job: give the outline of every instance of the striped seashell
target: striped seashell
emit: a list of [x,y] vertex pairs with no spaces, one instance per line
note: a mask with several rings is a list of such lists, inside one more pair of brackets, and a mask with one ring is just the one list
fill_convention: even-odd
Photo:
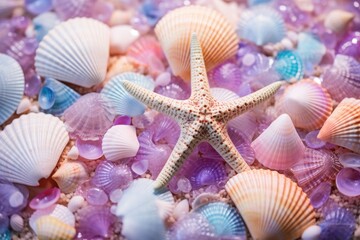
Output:
[[254,239],[294,239],[299,238],[305,229],[311,225],[315,224],[315,213],[308,197],[294,181],[277,172],[268,170],[250,170],[236,175],[229,180],[225,187],[226,190],[235,204],[245,222],[248,227],[251,234]]
[[0,125],[4,123],[15,111],[21,100],[23,95],[25,83],[24,76],[22,69],[18,62],[10,56],[4,54],[0,54],[0,100],[1,104],[0,109]]
[[36,221],[36,234],[39,240],[59,239],[64,240],[71,240],[75,236],[76,232],[75,228],[61,221],[54,217],[50,216],[43,216]]
[[326,121],[318,134],[318,138],[325,141],[347,148],[355,152],[360,153],[360,123],[359,125],[360,117],[360,100],[352,98],[346,98],[340,102],[340,103],[335,109],[334,111]]
[[40,43],[36,52],[35,65],[37,73],[41,76],[48,77],[67,82],[84,87],[90,87],[101,83],[105,78],[109,56],[110,31],[108,26],[96,20],[87,18],[75,18],[61,23],[54,27],[43,39]]
[[277,108],[279,112],[288,114],[290,116],[293,123],[295,127],[300,128],[307,130],[312,130],[320,128],[328,117],[329,117],[332,111],[332,100],[330,96],[327,91],[318,84],[311,80],[307,79],[308,80],[302,80],[286,88],[286,89],[282,97],[279,99]]
[[256,159],[265,166],[271,169],[284,170],[289,168],[296,163],[297,163],[303,154],[305,147],[295,129],[290,117],[286,114],[282,114],[274,121],[270,125],[261,135],[252,142],[251,146],[254,150]]
[[82,182],[86,181],[89,177],[87,170],[85,166],[85,165],[80,162],[76,161],[70,161],[72,162],[67,162],[62,165],[52,176],[52,179],[54,179],[63,193],[69,193],[75,190]]
[[190,42],[191,34],[196,32],[202,48],[205,63],[208,71],[229,58],[235,55],[238,47],[238,42],[235,30],[231,24],[226,18],[217,12],[207,7],[197,6],[189,6],[178,8],[170,12],[159,21],[155,28],[155,33],[160,42],[162,48],[174,74],[186,80],[190,80]]
[[62,152],[69,140],[68,134],[62,121],[51,115],[40,113],[30,113],[15,120],[9,125],[5,127],[4,131],[0,132],[0,179],[32,186],[37,186],[40,179],[49,177],[55,167]]

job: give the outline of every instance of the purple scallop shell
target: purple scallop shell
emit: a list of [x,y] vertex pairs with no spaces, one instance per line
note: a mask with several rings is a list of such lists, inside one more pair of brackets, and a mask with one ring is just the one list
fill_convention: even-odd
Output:
[[318,149],[324,147],[326,144],[327,143],[317,138],[317,136],[319,132],[319,130],[315,130],[313,131],[312,131],[307,134],[306,135],[304,139],[306,144],[309,148],[316,149]]
[[359,169],[349,168],[343,168],[338,174],[336,178],[336,184],[339,191],[343,194],[350,197],[355,197],[360,196],[360,171]]
[[352,239],[353,234],[356,225],[356,221],[354,215],[348,210],[339,206],[335,203],[331,202],[324,207],[322,212],[325,219],[320,223],[321,231],[319,240],[338,240],[336,239],[347,240]]
[[56,188],[49,188],[51,189],[47,189],[36,196],[31,200],[29,204],[30,208],[37,210],[40,209],[44,209],[49,207],[53,205],[57,202],[60,197],[60,189]]
[[236,64],[230,62],[226,62],[216,67],[212,70],[210,71],[208,75],[210,87],[218,87],[225,88],[234,92],[237,93],[240,91],[240,87],[242,83],[242,73],[240,69]]
[[322,182],[313,190],[309,196],[310,200],[311,203],[314,208],[319,208],[324,205],[329,198],[331,191],[331,184],[328,182]]
[[90,17],[92,14],[93,8],[95,4],[98,0],[53,0],[53,6],[57,14],[62,20],[66,20],[71,18],[80,17]]
[[82,157],[89,160],[95,160],[99,158],[103,155],[102,146],[102,141],[101,139],[97,140],[85,140],[87,141],[78,138],[76,141],[76,147],[78,148],[79,154]]
[[68,131],[72,137],[76,138],[80,138],[84,140],[97,140],[103,137],[106,132],[113,124],[113,120],[115,117],[115,113],[111,106],[108,102],[101,94],[97,93],[89,93],[82,96],[70,107],[64,112],[64,120]]
[[349,32],[338,44],[336,49],[338,54],[340,54],[350,56],[360,61],[360,32]]
[[113,223],[115,222],[114,215],[112,215],[108,207],[101,207],[89,206],[84,208],[79,211],[79,224],[77,228],[77,232],[78,238],[84,239],[105,238],[110,237],[110,229]]
[[184,100],[189,98],[190,96],[190,87],[184,81],[177,77],[173,76],[171,76],[171,82],[165,86],[160,86],[156,87],[154,91],[159,94],[168,97],[180,100]]
[[132,180],[132,174],[130,169],[126,165],[122,164],[118,165],[108,161],[103,161],[97,166],[94,177],[92,179],[93,184],[108,193],[116,189],[123,189],[129,186]]
[[291,167],[291,171],[294,175],[296,179],[299,186],[306,192],[310,192],[314,188],[318,186],[322,182],[327,181],[331,181],[335,179],[336,175],[339,171],[342,168],[337,156],[333,153],[329,151],[325,150],[317,150],[306,148],[303,157],[295,165]]
[[0,213],[6,214],[7,215],[11,215],[15,213],[17,213],[27,205],[27,198],[28,200],[29,193],[26,187],[18,185],[15,185],[11,183],[5,182],[0,181]]

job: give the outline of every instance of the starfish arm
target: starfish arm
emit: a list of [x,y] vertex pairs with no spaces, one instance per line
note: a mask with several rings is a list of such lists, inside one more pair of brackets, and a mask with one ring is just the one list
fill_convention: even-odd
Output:
[[281,87],[282,83],[278,81],[271,84],[251,94],[236,100],[227,101],[220,104],[214,110],[214,112],[217,112],[217,116],[223,120],[228,121],[236,117],[250,109],[263,102],[268,99],[275,94],[277,90]]
[[182,113],[181,110],[186,113],[187,109],[184,101],[174,99],[163,96],[148,90],[136,84],[129,81],[124,80],[122,83],[123,87],[134,97],[139,101],[151,108],[163,113],[169,116],[174,118],[178,115]]
[[194,124],[182,129],[181,134],[179,139],[168,159],[165,165],[156,179],[154,185],[155,190],[158,190],[167,185],[168,183],[182,165],[187,158],[192,152],[195,147],[201,140],[201,139],[197,137],[198,131],[199,128]]
[[220,130],[219,129],[212,132],[208,141],[213,147],[232,168],[237,172],[241,172],[245,171],[250,170],[250,168],[246,162],[239,153],[228,135],[226,128]]

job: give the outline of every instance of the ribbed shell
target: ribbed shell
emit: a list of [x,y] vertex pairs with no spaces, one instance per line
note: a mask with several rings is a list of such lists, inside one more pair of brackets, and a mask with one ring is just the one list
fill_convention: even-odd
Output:
[[75,18],[64,22],[53,28],[43,39],[40,43],[36,52],[35,65],[37,73],[42,76],[54,78],[58,80],[67,82],[84,87],[89,87],[101,83],[105,78],[109,56],[110,40],[110,31],[108,26],[96,20],[88,18]]
[[235,30],[231,24],[226,18],[217,12],[207,7],[197,6],[189,6],[178,8],[170,12],[159,21],[155,28],[155,33],[158,38],[173,72],[175,76],[179,76],[186,80],[190,80],[190,42],[191,34],[195,32],[199,40],[203,52],[205,64],[208,71],[225,60],[234,56],[237,50],[237,44],[238,42]]
[[36,226],[37,230],[36,233],[39,240],[59,239],[64,240],[71,240],[75,236],[76,232],[75,228],[61,221],[54,217],[50,216],[43,216],[36,221]]
[[302,128],[308,130],[312,130],[320,128],[328,117],[329,117],[332,111],[332,100],[330,96],[326,90],[316,83],[310,80],[303,80],[290,86],[286,89],[284,94],[279,101],[279,104],[278,108],[281,113],[286,113],[290,116],[295,127]]
[[21,100],[23,95],[24,89],[24,75],[21,67],[17,61],[9,56],[4,54],[0,54],[0,104],[1,102],[0,111],[0,124],[4,123],[15,111]]
[[80,162],[74,161],[70,161],[72,162],[67,162],[62,165],[52,176],[52,177],[57,183],[62,192],[67,193],[69,193],[73,191],[83,182],[89,178],[88,173],[86,168],[85,165]]
[[15,120],[0,133],[0,178],[13,182],[19,183],[32,186],[37,186],[40,179],[49,177],[56,165],[59,158],[69,139],[68,134],[62,121],[51,115],[40,113],[30,113]]
[[311,225],[315,224],[315,213],[306,194],[290,179],[274,171],[266,170],[250,170],[236,175],[229,180],[225,187],[226,190],[235,204],[246,224],[251,234],[254,239],[267,239],[271,238],[278,239],[294,239],[299,238],[305,229]]
[[360,153],[360,100],[352,98],[345,98],[336,108],[324,124],[319,133],[318,138],[349,149],[355,152]]

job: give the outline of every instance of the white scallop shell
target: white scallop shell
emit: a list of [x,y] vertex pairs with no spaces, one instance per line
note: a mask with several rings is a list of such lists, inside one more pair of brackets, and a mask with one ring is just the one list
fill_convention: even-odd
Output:
[[24,89],[24,75],[20,65],[16,60],[4,54],[0,54],[0,115],[0,124],[4,123],[15,111],[21,100],[23,95]]
[[39,75],[46,77],[50,77],[62,81],[85,87],[89,87],[101,83],[105,78],[109,56],[110,36],[110,31],[108,26],[96,20],[88,18],[75,18],[62,23],[53,28],[43,39],[40,43],[36,52],[35,63],[36,70]]
[[127,125],[117,125],[112,127],[108,130],[104,136],[103,140],[102,145],[103,152],[107,160],[111,161],[115,161],[121,159],[130,157],[134,157],[139,149],[140,145],[137,136],[135,127]]
[[62,152],[69,140],[68,134],[62,121],[51,115],[40,113],[30,113],[15,120],[0,133],[0,177],[11,182],[19,183],[32,186],[36,186],[41,178],[48,178],[55,167]]
[[39,240],[48,240],[52,239],[71,240],[75,236],[76,232],[75,228],[63,222],[52,216],[43,216],[37,220],[36,223],[36,233]]
[[67,193],[69,193],[73,191],[83,182],[87,180],[89,176],[86,168],[84,164],[80,162],[76,161],[70,161],[72,162],[67,162],[62,165],[61,166],[51,177],[55,180],[62,192]]

